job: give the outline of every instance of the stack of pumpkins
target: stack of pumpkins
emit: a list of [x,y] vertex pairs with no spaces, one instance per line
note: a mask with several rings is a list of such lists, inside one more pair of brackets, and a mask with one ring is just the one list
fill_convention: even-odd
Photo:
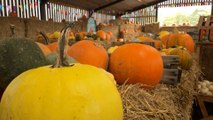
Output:
[[181,32],[176,29],[174,29],[174,31],[170,33],[166,32],[161,32],[160,37],[163,44],[163,48],[165,48],[161,50],[161,53],[164,55],[178,55],[180,58],[180,68],[188,70],[192,66],[193,58],[192,59],[192,54],[194,51],[194,42],[191,36],[183,32]]

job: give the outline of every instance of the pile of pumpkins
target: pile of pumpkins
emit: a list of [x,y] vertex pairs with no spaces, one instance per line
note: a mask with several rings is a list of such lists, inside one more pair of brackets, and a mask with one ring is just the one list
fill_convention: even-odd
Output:
[[161,55],[178,55],[180,58],[180,68],[188,70],[192,65],[193,59],[192,55],[194,51],[194,42],[192,38],[189,34],[182,32],[181,32],[176,29],[175,28],[173,32],[163,31],[162,30],[159,34],[159,38],[161,39],[163,47],[162,45]]
[[[88,31],[90,32],[69,32],[69,36],[68,34],[69,38],[68,36],[69,41],[73,41],[88,40],[96,40],[98,39],[102,41],[110,41],[113,35],[112,32],[109,31],[99,30],[95,33],[94,34],[93,30]],[[61,32],[57,31],[56,30],[53,34],[49,33],[46,34],[47,38],[50,40],[49,43],[56,42],[60,36],[61,34]],[[37,41],[45,43],[43,42],[45,41],[44,38],[45,40],[44,36],[39,33],[36,37]]]
[[[108,55],[106,51],[102,46],[95,42],[90,40],[82,40],[74,44],[70,47],[65,46],[61,47],[63,45],[61,40],[57,42],[61,48],[65,47],[67,50],[67,55],[71,56],[81,63],[73,63],[68,66],[64,66],[54,67],[47,63],[37,65],[37,69],[35,66],[27,69],[18,75],[7,87],[2,97],[0,104],[0,120],[28,120],[33,119],[46,120],[50,119],[61,120],[90,119],[93,120],[97,119],[104,120],[109,120],[114,119],[119,120],[123,120],[123,110],[121,97],[116,87],[114,76],[110,73],[104,70],[107,68],[108,60]],[[0,43],[0,51],[1,59],[6,62],[10,57],[17,52],[19,56],[27,55],[22,59],[20,64],[8,64],[7,70],[16,65],[15,71],[18,71],[20,67],[26,63],[28,59],[32,60],[30,65],[39,61],[39,58],[34,60],[35,56],[41,56],[42,60],[46,54],[47,56],[48,47],[44,45],[36,43],[25,38],[10,38],[10,40],[7,39]],[[13,42],[14,49],[8,49]],[[4,68],[7,63],[3,63],[0,67]],[[30,52],[26,50],[31,48]],[[16,62],[16,60],[11,60],[12,62]],[[4,56],[8,56],[7,58],[3,58]],[[28,53],[34,51],[34,53]],[[68,36],[66,32],[66,37]],[[10,44],[7,43],[8,40]]]
[[[24,71],[10,83],[5,91],[0,104],[0,119],[5,120],[20,120],[37,119],[41,120],[54,119],[58,120],[65,119],[73,120],[76,119],[94,119],[109,120],[114,119],[119,120],[123,120],[123,111],[121,98],[115,83],[122,84],[126,83],[129,84],[141,83],[145,88],[151,88],[157,85],[161,80],[163,73],[163,62],[161,54],[157,49],[148,45],[136,43],[126,44],[109,49],[110,56],[102,45],[95,41],[91,40],[79,40],[71,46],[65,46],[68,56],[72,59],[76,60],[78,63],[71,61],[70,66],[53,68],[52,65],[41,67],[36,68],[32,69]],[[59,46],[61,46],[61,39],[58,40],[60,41],[46,45],[39,43],[34,43],[46,57],[52,53],[54,53],[53,61],[56,61],[57,56],[56,52]],[[97,36],[106,41],[106,34],[111,34],[104,31],[97,31]],[[64,33],[61,34],[65,34],[67,40],[70,35],[70,32]],[[182,51],[175,51],[174,53],[182,53]],[[26,60],[22,59],[23,64]],[[162,41],[166,46],[171,44],[166,44]],[[16,48],[20,50],[24,48]],[[175,43],[173,42],[165,42],[168,43]],[[183,46],[188,49],[187,46]],[[58,56],[59,59],[62,56]]]

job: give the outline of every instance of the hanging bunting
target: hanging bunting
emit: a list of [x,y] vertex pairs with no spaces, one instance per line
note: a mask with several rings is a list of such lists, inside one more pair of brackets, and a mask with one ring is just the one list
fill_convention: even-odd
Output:
[[34,6],[38,6],[38,2],[36,2],[35,1]]
[[9,4],[6,8],[9,13],[10,11],[10,6]]
[[16,12],[18,10],[16,8],[18,7],[14,6],[13,7],[13,11]]

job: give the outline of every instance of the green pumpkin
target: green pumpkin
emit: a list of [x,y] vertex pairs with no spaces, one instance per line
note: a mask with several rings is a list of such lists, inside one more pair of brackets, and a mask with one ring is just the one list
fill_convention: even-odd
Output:
[[75,37],[75,41],[80,41],[81,39],[81,38],[80,34],[76,34]]
[[0,72],[1,70],[0,75],[1,79],[0,80],[0,89],[3,90],[4,90],[13,79],[23,72],[28,70],[34,68],[41,66],[48,65],[48,62],[45,57],[41,50],[36,43],[28,39],[24,38],[6,38],[8,39],[1,40],[0,43]]
[[193,59],[189,51],[185,48],[181,47],[179,47],[171,49],[171,51],[169,51],[169,55],[178,55],[180,58],[180,63],[179,64],[181,68],[187,70],[191,68],[193,61]]

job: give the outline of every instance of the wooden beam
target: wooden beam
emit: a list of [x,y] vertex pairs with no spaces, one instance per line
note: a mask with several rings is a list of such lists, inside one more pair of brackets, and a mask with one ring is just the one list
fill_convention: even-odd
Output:
[[124,11],[127,12],[133,12],[144,8],[149,7],[153,5],[155,5],[162,2],[167,1],[168,0],[158,0],[151,2],[147,4],[144,4],[134,8],[131,10]]
[[211,10],[211,14],[213,17],[213,0],[212,0],[212,5]]
[[123,1],[125,0],[117,0],[113,2],[112,2],[97,8],[93,10],[90,10],[89,13],[89,19],[91,17],[93,13],[97,11],[108,7],[114,5]]
[[117,0],[115,1],[102,6],[95,9],[94,12],[98,11],[99,10],[103,9],[116,4],[121,2],[125,0]]
[[42,0],[40,6],[41,14],[41,18],[42,20],[46,20],[45,11],[45,4],[49,1],[47,0]]

